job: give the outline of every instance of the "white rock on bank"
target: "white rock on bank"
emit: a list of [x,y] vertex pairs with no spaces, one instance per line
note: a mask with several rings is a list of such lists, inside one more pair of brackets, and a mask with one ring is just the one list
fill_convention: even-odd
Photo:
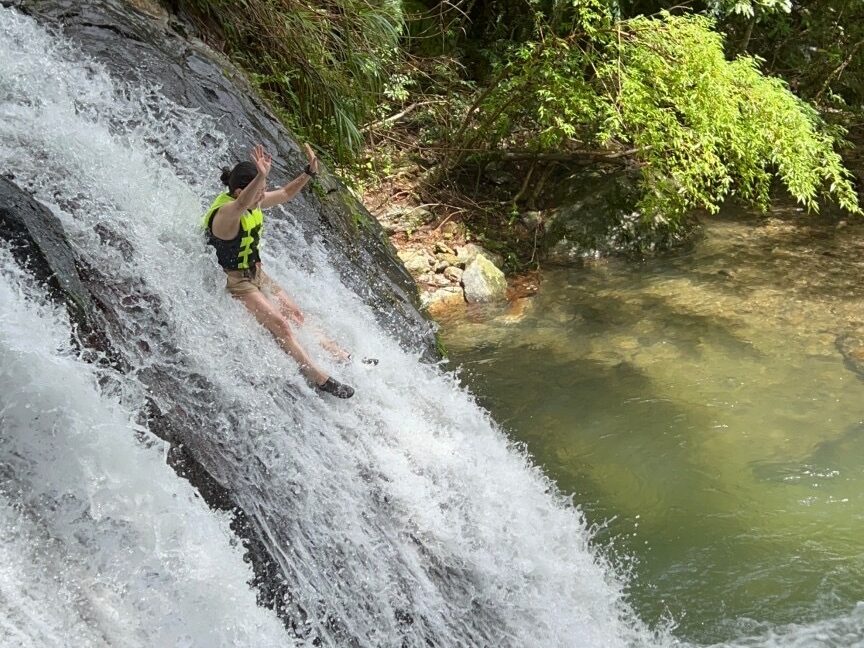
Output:
[[457,248],[456,253],[458,260],[467,266],[479,255],[484,257],[497,267],[500,268],[503,266],[503,256],[495,254],[485,249],[478,245],[471,243],[465,245]]
[[417,274],[428,271],[436,260],[423,250],[419,249],[407,248],[397,252],[398,256],[408,271],[413,274]]
[[467,267],[462,275],[462,282],[466,300],[470,303],[483,303],[503,300],[506,295],[507,282],[504,274],[485,256],[478,254]]

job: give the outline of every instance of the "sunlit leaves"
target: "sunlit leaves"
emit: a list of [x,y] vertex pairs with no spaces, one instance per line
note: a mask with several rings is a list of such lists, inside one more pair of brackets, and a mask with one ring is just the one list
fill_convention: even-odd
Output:
[[733,196],[760,208],[767,207],[772,182],[777,177],[805,207],[816,210],[819,196],[828,196],[848,211],[858,211],[856,194],[835,147],[836,135],[809,105],[797,98],[781,80],[763,75],[755,58],[743,56],[731,61],[725,57],[722,38],[710,18],[698,15],[641,17],[617,23],[606,10],[599,9],[595,19],[568,25],[602,25],[591,34],[585,31],[538,30],[536,40],[515,45],[499,66],[497,86],[486,90],[461,143],[493,149],[513,147],[537,151],[564,151],[602,145],[612,152],[626,147],[642,170],[643,197],[640,207],[647,221],[675,223],[694,208],[715,212],[726,198]]

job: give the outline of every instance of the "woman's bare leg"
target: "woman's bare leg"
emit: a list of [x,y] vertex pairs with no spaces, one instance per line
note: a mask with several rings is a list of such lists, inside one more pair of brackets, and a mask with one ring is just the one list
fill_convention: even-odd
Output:
[[293,336],[288,319],[277,310],[260,291],[233,296],[240,300],[255,317],[276,339],[280,345],[299,365],[302,373],[317,385],[321,385],[328,379],[328,375],[319,369],[311,360]]
[[[277,284],[271,280],[273,287],[273,296],[277,303],[280,311],[283,316],[298,324],[303,324],[303,316],[298,307],[287,296],[284,290]],[[320,346],[328,352],[336,360],[342,362],[347,362],[350,358],[350,354],[334,341],[316,329],[315,333],[318,337]]]

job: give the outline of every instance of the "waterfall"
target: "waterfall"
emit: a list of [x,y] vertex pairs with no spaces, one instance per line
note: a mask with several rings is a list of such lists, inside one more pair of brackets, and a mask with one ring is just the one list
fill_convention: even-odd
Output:
[[[57,216],[101,304],[100,317],[118,362],[87,362],[71,340],[74,330],[67,316],[14,261],[5,243],[0,252],[0,645],[220,646],[224,645],[425,646],[603,647],[669,644],[674,640],[643,625],[626,603],[625,578],[593,547],[583,516],[505,435],[452,376],[404,348],[365,302],[346,286],[328,248],[327,233],[304,231],[289,204],[268,214],[263,253],[266,267],[305,310],[309,324],[297,333],[301,343],[334,375],[357,387],[357,395],[345,402],[317,395],[301,377],[296,365],[224,290],[224,279],[199,230],[200,214],[218,190],[219,169],[239,156],[216,119],[168,100],[153,84],[118,80],[64,36],[9,8],[0,8],[0,173],[11,176]],[[240,541],[230,532],[227,514],[208,509],[190,486],[165,465],[166,445],[147,428],[150,407],[185,430],[183,441],[243,511],[278,567],[286,594],[280,605],[291,630],[270,610],[258,606]],[[379,365],[338,365],[318,348],[316,327],[359,356],[375,356]]]
[[100,394],[95,366],[80,361],[70,344],[70,328],[64,312],[42,300],[39,288],[16,267],[7,249],[0,248],[0,491],[0,646],[280,646],[292,644],[277,618],[256,606],[254,595],[244,583],[251,576],[225,516],[215,514],[166,465],[158,444],[137,441],[146,432],[134,424],[132,413],[113,398]]

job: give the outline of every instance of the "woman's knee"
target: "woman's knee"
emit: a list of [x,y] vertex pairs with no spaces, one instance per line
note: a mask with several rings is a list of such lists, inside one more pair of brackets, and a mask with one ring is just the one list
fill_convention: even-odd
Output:
[[274,332],[279,339],[290,342],[294,340],[293,332],[287,319],[284,316],[279,319],[274,328]]

